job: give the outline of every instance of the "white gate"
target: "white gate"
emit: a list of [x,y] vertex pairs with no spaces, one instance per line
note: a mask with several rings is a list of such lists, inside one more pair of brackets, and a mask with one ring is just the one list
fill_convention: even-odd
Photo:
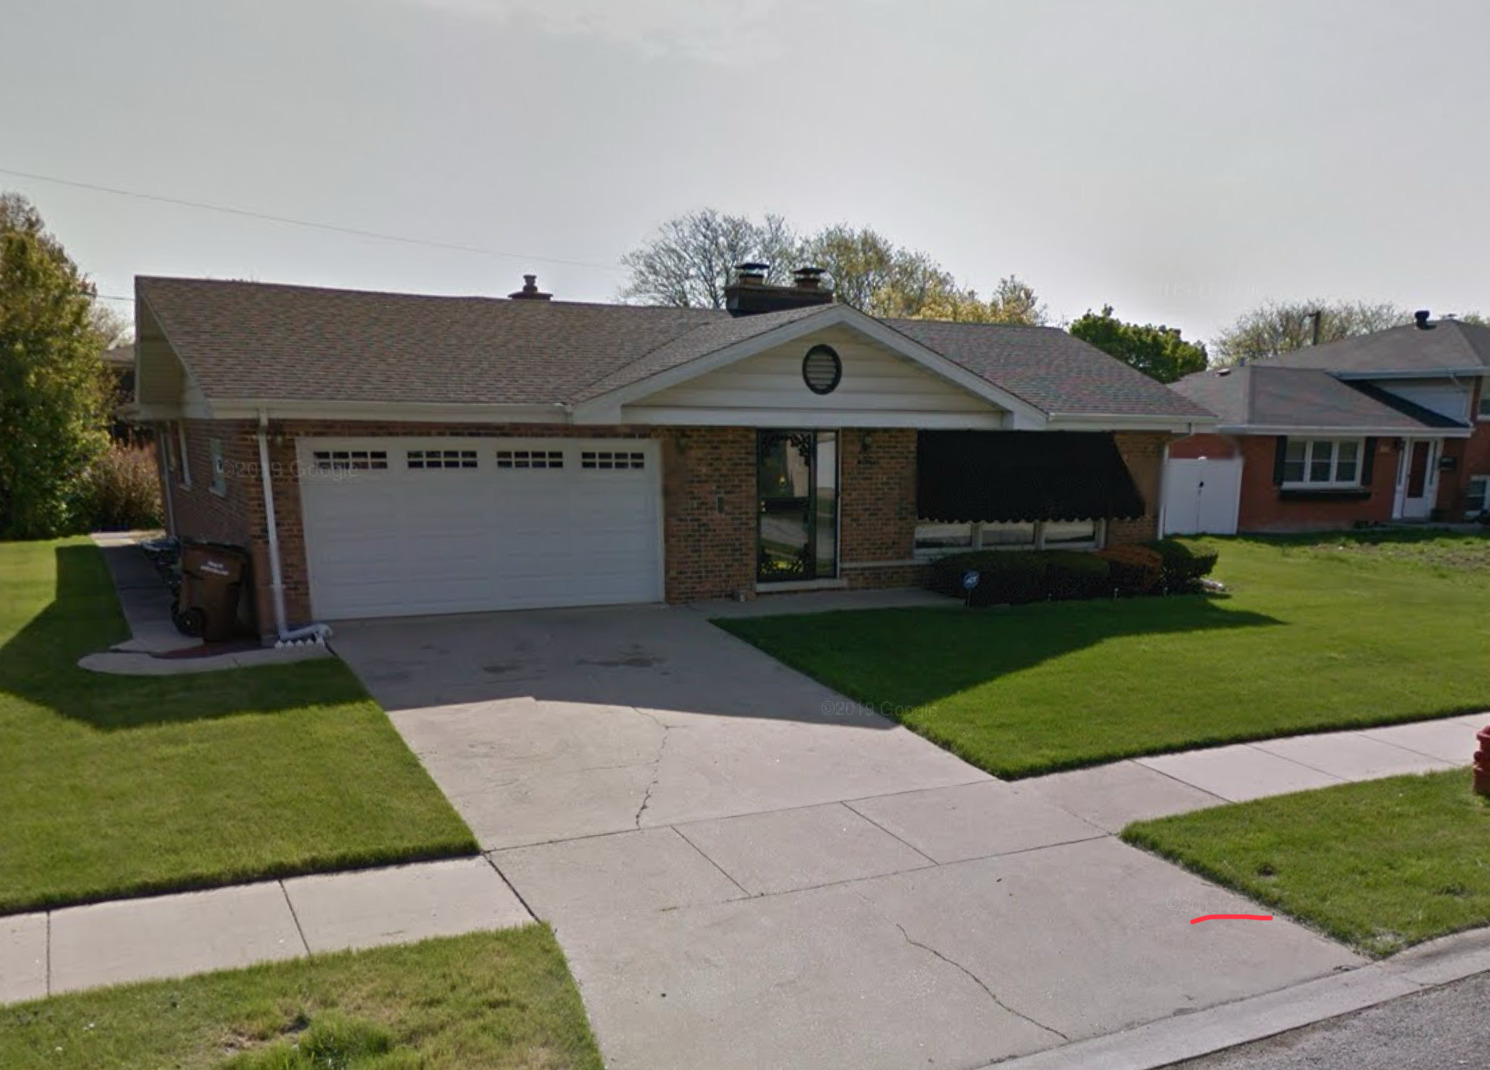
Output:
[[1165,462],[1163,534],[1236,534],[1243,463],[1242,458],[1204,459],[1170,459]]

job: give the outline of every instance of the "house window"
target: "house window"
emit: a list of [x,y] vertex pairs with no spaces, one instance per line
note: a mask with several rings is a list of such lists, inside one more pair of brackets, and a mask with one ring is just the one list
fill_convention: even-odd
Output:
[[1360,439],[1302,439],[1290,438],[1286,443],[1282,484],[1302,486],[1358,486],[1360,482],[1360,469],[1363,446]]
[[189,453],[186,434],[182,423],[176,422],[175,427],[179,465],[178,475],[182,489],[190,490],[192,486],[189,461]]
[[218,438],[210,438],[209,443],[209,451],[212,477],[211,484],[211,491],[216,495],[225,496],[227,484],[226,468],[223,453],[222,441]]
[[585,469],[644,469],[644,453],[627,451],[582,451],[581,456],[581,467]]
[[1490,379],[1482,380],[1481,391],[1481,395],[1478,402],[1477,415],[1480,420],[1490,420]]
[[1484,515],[1490,508],[1490,475],[1476,475],[1469,479],[1466,495],[1466,514],[1472,517]]
[[1101,544],[1103,531],[1100,520],[1023,522],[941,523],[922,520],[918,523],[915,536],[915,556],[924,560],[972,549],[1007,549],[1012,550],[1053,549],[1095,549]]

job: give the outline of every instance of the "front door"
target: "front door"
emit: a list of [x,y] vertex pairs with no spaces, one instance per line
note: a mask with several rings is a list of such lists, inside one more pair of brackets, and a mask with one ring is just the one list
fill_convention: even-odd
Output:
[[764,583],[835,578],[837,573],[838,479],[836,431],[758,431],[757,444],[757,475],[759,502],[757,557],[757,580]]
[[1426,519],[1430,517],[1436,500],[1438,480],[1438,459],[1441,446],[1441,440],[1408,440],[1400,460],[1397,494],[1401,504],[1397,515],[1405,519]]

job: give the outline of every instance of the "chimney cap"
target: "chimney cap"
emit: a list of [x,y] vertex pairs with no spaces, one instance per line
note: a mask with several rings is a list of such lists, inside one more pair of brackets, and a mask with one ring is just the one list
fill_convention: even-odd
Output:
[[1414,318],[1416,325],[1419,329],[1426,329],[1430,326],[1429,321],[1431,314],[1430,310],[1425,309],[1421,309],[1414,312]]
[[804,266],[794,269],[793,274],[795,285],[801,289],[815,290],[819,288],[821,283],[821,277],[826,273],[824,268],[813,266]]
[[508,297],[514,300],[528,300],[549,301],[552,297],[551,293],[541,292],[538,288],[536,282],[537,276],[533,274],[523,274],[524,284],[521,290],[510,293]]

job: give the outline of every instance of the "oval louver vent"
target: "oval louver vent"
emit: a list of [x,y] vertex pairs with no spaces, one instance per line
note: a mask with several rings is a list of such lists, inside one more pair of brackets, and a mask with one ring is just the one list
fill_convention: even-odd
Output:
[[802,373],[807,387],[816,394],[823,395],[830,393],[838,386],[842,376],[842,365],[838,354],[831,346],[820,344],[810,348],[803,360]]

